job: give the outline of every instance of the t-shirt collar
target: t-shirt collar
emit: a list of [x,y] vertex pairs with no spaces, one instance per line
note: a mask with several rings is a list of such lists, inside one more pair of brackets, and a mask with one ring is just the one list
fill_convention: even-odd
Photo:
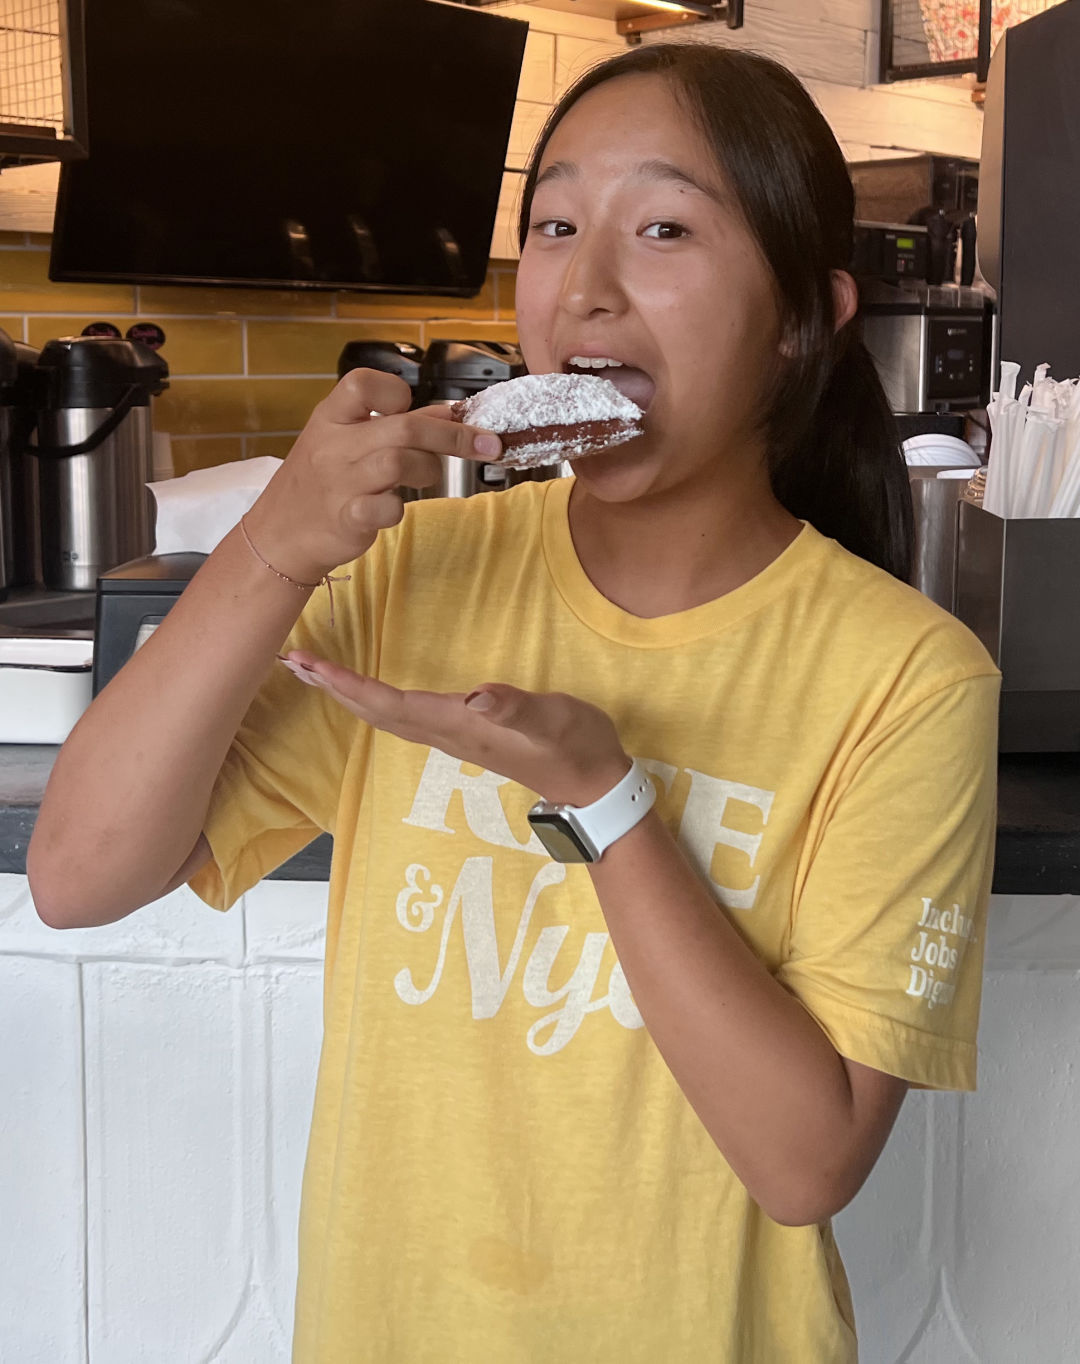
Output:
[[669,647],[688,643],[723,630],[769,603],[796,583],[829,542],[804,520],[800,534],[763,571],[728,594],[683,611],[654,618],[639,618],[608,600],[591,582],[580,563],[570,531],[568,509],[575,480],[571,477],[546,480],[542,518],[542,542],[546,566],[562,598],[585,626],[615,642],[643,648]]

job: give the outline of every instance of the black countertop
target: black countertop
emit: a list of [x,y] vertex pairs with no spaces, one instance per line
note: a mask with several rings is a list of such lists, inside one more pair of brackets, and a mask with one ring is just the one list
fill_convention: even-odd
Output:
[[[1080,894],[1080,753],[1072,754],[1003,755],[999,760],[998,832],[993,890],[997,894],[1025,895]],[[0,745],[0,873],[24,874],[26,848],[57,748],[49,746]],[[324,835],[276,871],[271,879],[328,880],[332,840]]]
[[1080,894],[1080,753],[1061,754],[1003,755],[999,758],[998,827],[993,892],[1000,894],[1025,895]]

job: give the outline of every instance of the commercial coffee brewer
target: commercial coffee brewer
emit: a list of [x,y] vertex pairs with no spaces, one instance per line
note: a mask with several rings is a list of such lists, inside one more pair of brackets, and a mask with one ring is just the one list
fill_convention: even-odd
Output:
[[[855,248],[852,269],[859,283],[864,339],[876,363],[893,411],[904,416],[977,412],[980,417],[987,404],[996,357],[996,312],[993,293],[978,270],[976,223],[980,163],[962,158],[920,154],[848,163],[856,198]],[[956,423],[946,421],[941,429],[954,432]]]

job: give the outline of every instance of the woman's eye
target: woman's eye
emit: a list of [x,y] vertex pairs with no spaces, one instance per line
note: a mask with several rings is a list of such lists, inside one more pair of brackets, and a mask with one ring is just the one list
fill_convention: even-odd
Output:
[[689,235],[688,230],[679,223],[672,221],[660,221],[648,225],[643,231],[642,235],[656,240],[675,240]]
[[537,232],[541,235],[549,237],[562,237],[571,235],[574,231],[573,225],[563,220],[542,220],[531,224],[532,231]]

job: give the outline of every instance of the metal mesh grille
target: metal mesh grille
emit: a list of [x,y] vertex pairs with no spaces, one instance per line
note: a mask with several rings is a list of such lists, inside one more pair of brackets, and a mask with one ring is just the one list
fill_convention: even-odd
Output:
[[[897,68],[955,61],[975,61],[978,54],[979,0],[893,0],[893,34],[890,65]],[[1004,30],[1052,7],[1062,0],[995,0],[992,6],[991,41],[993,49]]]
[[65,130],[60,19],[60,0],[0,0],[0,123],[33,127],[52,127],[61,136]]

